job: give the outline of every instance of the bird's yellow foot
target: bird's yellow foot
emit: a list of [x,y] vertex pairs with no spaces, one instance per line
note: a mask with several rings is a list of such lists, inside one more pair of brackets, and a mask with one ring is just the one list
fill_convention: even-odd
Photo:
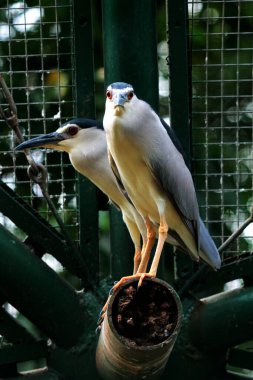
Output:
[[113,287],[111,291],[113,292],[111,294],[115,293],[119,287],[127,281],[133,279],[134,279],[139,276],[138,272],[137,274],[135,274],[127,276],[122,277]]
[[[137,287],[137,289],[142,286],[142,283],[145,278],[148,277],[153,278],[151,277],[156,277],[156,273],[140,273],[140,277]],[[138,273],[137,275],[139,275]]]
[[107,300],[100,312],[99,315],[97,323],[96,333],[100,331],[101,329],[102,324],[104,319],[105,314],[107,310],[109,302],[111,297],[114,292],[114,286],[118,283],[115,283],[113,287],[110,289]]
[[105,314],[108,307],[108,305],[111,295],[111,290],[108,297],[108,298],[105,304],[101,310],[99,314],[99,317],[97,323],[96,333],[97,333],[101,330],[102,324],[103,323]]
[[139,279],[137,289],[142,285],[143,280],[147,277],[156,277],[156,273],[135,273],[137,274],[122,277],[112,288],[109,293],[109,294],[108,298],[99,315],[99,318],[97,324],[98,326],[96,331],[99,331],[101,328],[104,318],[104,316],[107,310],[110,298],[117,290],[119,287],[127,281],[132,279],[132,280],[140,278]]
[[101,328],[104,318],[106,312],[108,307],[109,301],[111,297],[122,284],[128,280],[131,279],[135,278],[137,275],[129,275],[131,276],[126,276],[122,277],[119,281],[114,284],[109,293],[108,298],[106,302],[100,312],[97,323],[97,327],[96,332],[98,332],[102,329]]
[[143,280],[147,277],[156,277],[156,273],[152,273],[151,272],[147,273],[137,273],[129,276],[125,276],[121,278],[119,282],[116,283],[113,287],[111,291],[111,295],[112,294],[125,282],[129,280],[133,280],[139,278],[139,280],[137,288],[139,288],[142,284]]

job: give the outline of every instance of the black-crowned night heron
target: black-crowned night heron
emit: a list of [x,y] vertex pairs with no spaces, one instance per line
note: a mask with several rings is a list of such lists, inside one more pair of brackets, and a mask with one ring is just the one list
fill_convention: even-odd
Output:
[[91,119],[80,118],[68,121],[54,132],[31,139],[17,146],[15,150],[22,150],[27,148],[42,147],[67,152],[74,168],[83,175],[88,178],[109,197],[109,199],[121,209],[123,219],[127,227],[135,247],[134,264],[134,268],[133,273],[136,273],[138,267],[140,262],[141,254],[141,242],[140,235],[145,243],[146,235],[145,225],[142,218],[138,213],[119,188],[108,161],[106,137],[101,123]]
[[[146,102],[138,99],[134,92],[132,85],[121,82],[117,82],[108,86],[106,93],[106,107],[103,122],[106,133],[109,158],[115,172],[135,207],[142,216],[146,224],[148,241],[138,272],[141,281],[146,276],[156,276],[158,266],[163,246],[169,233],[190,256],[197,261],[200,257],[215,269],[220,268],[221,263],[219,254],[213,241],[200,218],[195,190],[191,174],[186,165],[182,155],[176,146],[171,129],[165,129],[164,124],[159,117]],[[150,253],[158,227],[158,241],[150,271],[146,273]]]

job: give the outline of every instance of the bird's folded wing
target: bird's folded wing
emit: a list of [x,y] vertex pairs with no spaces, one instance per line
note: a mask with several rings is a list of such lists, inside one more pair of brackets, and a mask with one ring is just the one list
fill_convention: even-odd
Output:
[[197,244],[199,247],[199,210],[195,190],[191,175],[180,153],[174,147],[171,152],[166,149],[161,149],[160,152],[169,152],[163,157],[161,153],[156,157],[152,157],[149,163],[154,176],[165,193],[182,216],[183,220],[190,230],[194,232]]
[[118,169],[114,160],[111,154],[110,150],[108,150],[108,159],[113,173],[115,177],[119,188],[127,200],[132,204],[132,202],[128,195],[128,194],[122,182]]

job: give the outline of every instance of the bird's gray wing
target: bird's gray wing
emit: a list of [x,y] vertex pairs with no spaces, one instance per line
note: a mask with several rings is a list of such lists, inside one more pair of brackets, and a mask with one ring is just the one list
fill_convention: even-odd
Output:
[[176,148],[181,154],[187,167],[189,167],[189,161],[181,144],[181,143],[175,133],[173,129],[166,123],[164,119],[160,118],[160,121],[163,126],[165,129],[171,140]]
[[122,193],[128,201],[132,204],[132,202],[129,197],[127,192],[122,182],[118,169],[114,160],[112,156],[110,151],[108,149],[108,158],[110,166],[117,182],[118,186]]
[[[221,265],[221,261],[219,253],[215,245],[213,240],[205,226],[201,218],[199,216],[199,239],[200,253],[200,257],[212,267],[215,269],[219,269]],[[161,122],[178,151],[181,153],[185,163],[188,167],[188,160],[180,142],[175,134],[174,130],[162,119],[160,119]],[[173,236],[178,242],[182,250],[185,250],[185,248],[180,240],[179,236]],[[192,226],[191,229],[193,233],[193,226]],[[175,233],[173,232],[170,234],[172,235]]]
[[110,151],[108,149],[108,157],[109,163],[116,180],[118,185],[122,192],[126,191],[122,182],[118,169],[114,160],[112,156]]
[[193,233],[197,243],[197,247],[199,247],[199,210],[194,186],[192,178],[182,156],[178,151],[171,140],[168,135],[160,142],[159,151],[160,153],[150,159],[150,166],[155,178],[166,194],[180,213],[184,222]]

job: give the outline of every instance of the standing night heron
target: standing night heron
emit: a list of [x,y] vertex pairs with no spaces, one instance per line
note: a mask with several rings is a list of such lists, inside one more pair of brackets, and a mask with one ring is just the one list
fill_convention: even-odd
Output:
[[91,119],[79,118],[68,121],[64,124],[53,133],[42,135],[24,142],[17,146],[15,150],[23,150],[28,148],[41,147],[67,152],[74,168],[79,172],[90,180],[107,195],[110,200],[121,209],[123,218],[135,247],[134,262],[134,268],[133,273],[136,273],[141,257],[141,236],[144,243],[146,239],[146,235],[145,225],[142,218],[120,189],[113,173],[110,167],[107,154],[107,147],[106,138],[102,123]]
[[[138,273],[142,279],[146,276],[156,276],[162,249],[169,233],[178,243],[194,260],[198,261],[200,257],[215,269],[220,268],[221,262],[219,254],[213,241],[200,218],[195,190],[191,174],[186,165],[182,155],[175,145],[173,135],[169,127],[165,129],[164,123],[146,102],[138,99],[134,92],[132,85],[121,82],[117,82],[108,86],[106,93],[106,106],[103,123],[106,133],[109,158],[114,172],[122,184],[135,207],[142,216],[145,222],[147,231],[147,242]],[[154,238],[158,228],[158,240],[154,256],[149,273],[146,273],[151,249],[154,243]]]

